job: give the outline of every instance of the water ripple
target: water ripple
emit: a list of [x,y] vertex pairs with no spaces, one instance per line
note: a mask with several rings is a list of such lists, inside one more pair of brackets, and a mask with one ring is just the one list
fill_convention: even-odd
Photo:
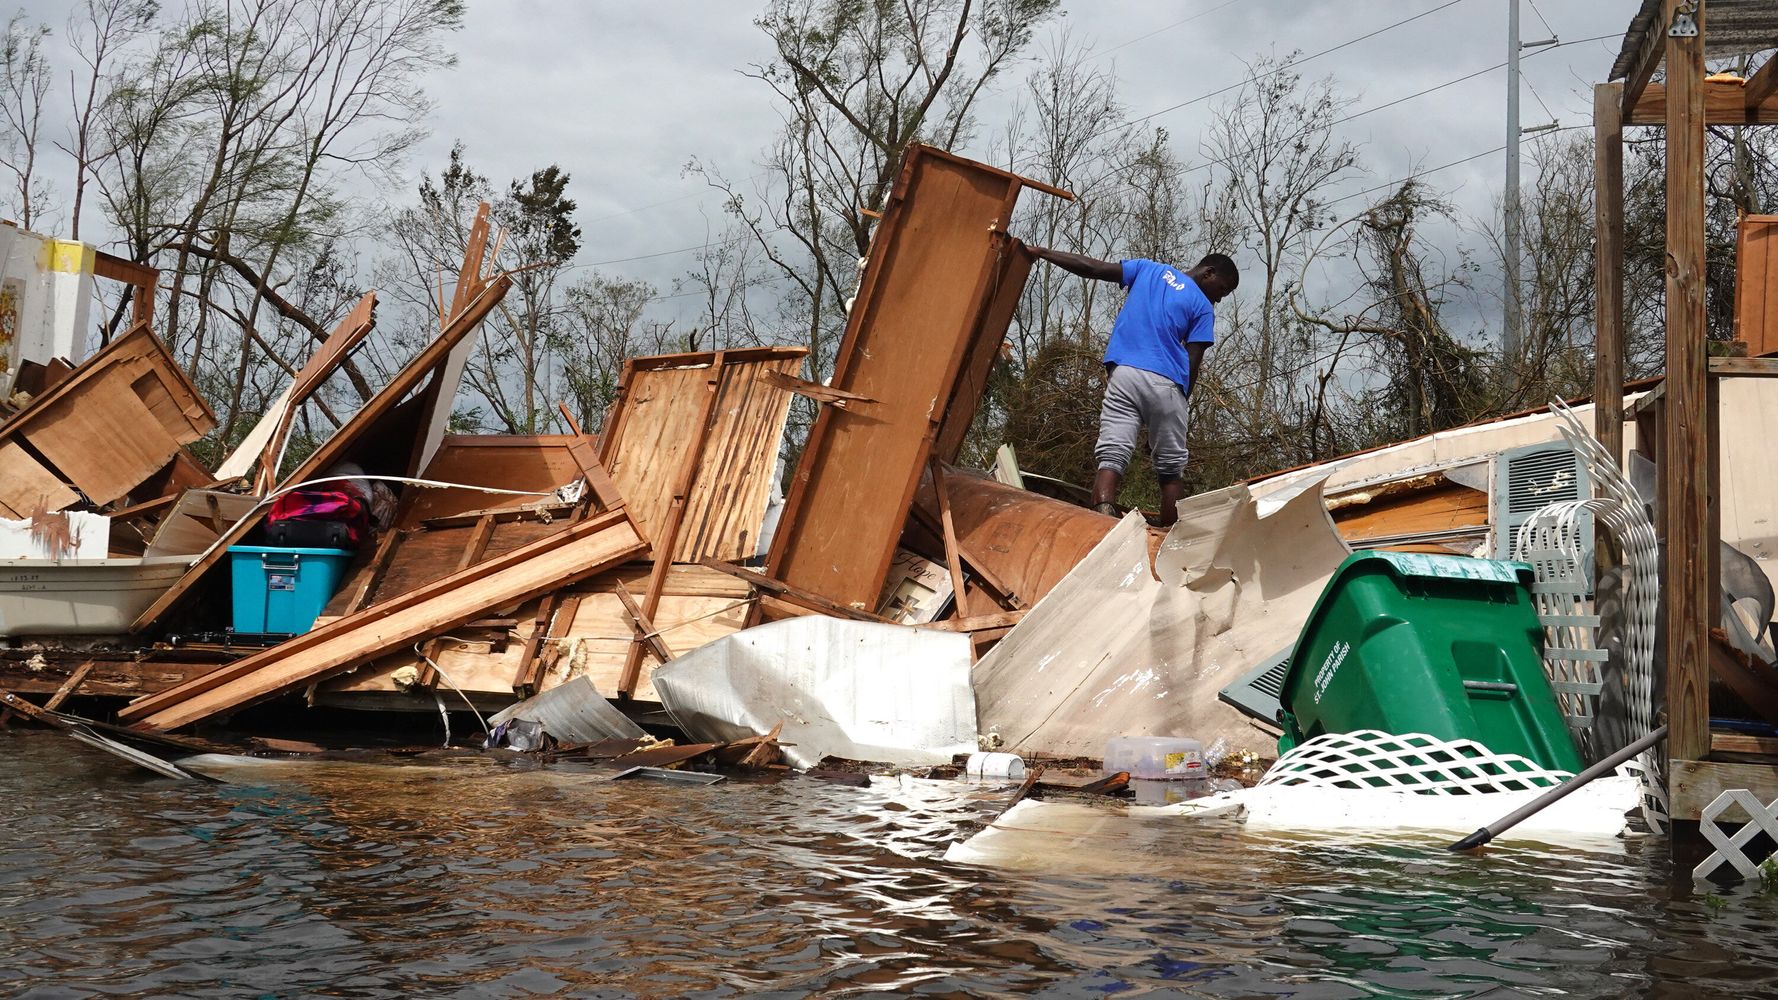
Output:
[[795,997],[840,995],[1301,997],[1778,996],[1777,901],[1745,886],[1713,908],[1673,875],[1657,841],[1613,855],[1503,848],[1479,859],[1448,856],[1434,842],[1355,844],[1132,823],[1129,856],[1091,876],[1061,857],[1049,873],[988,872],[942,862],[946,844],[975,830],[1003,803],[1005,791],[882,778],[866,790],[806,780],[691,786],[609,781],[587,768],[455,757],[390,764],[282,763],[234,770],[230,786],[191,786],[145,777],[46,733],[0,733],[10,763],[0,781],[0,992],[25,997]]

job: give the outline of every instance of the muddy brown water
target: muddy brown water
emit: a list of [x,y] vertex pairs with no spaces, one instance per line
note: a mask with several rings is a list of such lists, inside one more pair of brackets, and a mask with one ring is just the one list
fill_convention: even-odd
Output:
[[230,785],[179,783],[148,776],[50,733],[11,730],[0,737],[0,995],[24,997],[538,997],[940,996],[1471,997],[1778,997],[1778,899],[1749,886],[1720,889],[1710,902],[1672,871],[1658,842],[1634,842],[1612,854],[1511,846],[1478,859],[1447,856],[1434,840],[1360,846],[1134,826],[1128,848],[1085,873],[1063,858],[1051,872],[1001,872],[944,863],[944,849],[996,811],[1007,790],[887,778],[864,790],[806,779],[703,787],[602,780],[602,773],[572,766],[467,758],[382,764],[307,762],[229,768]]

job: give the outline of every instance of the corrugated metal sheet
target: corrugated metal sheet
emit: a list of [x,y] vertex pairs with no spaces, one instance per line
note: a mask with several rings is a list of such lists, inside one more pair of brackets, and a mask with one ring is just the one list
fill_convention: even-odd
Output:
[[[1707,0],[1705,22],[1706,58],[1712,60],[1751,54],[1778,47],[1778,5],[1769,0]],[[1626,76],[1646,34],[1651,29],[1665,32],[1666,25],[1655,26],[1662,8],[1662,0],[1643,0],[1642,6],[1629,25],[1621,48],[1611,70],[1609,80],[1619,80]]]

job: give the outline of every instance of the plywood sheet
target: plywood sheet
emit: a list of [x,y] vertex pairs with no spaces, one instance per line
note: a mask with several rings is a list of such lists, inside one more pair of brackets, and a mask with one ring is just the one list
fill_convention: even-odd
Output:
[[877,598],[920,476],[933,452],[936,433],[958,385],[971,343],[992,300],[1006,240],[1000,231],[1011,216],[1022,181],[1015,176],[917,145],[907,152],[887,209],[872,242],[866,273],[837,356],[833,387],[871,399],[875,403],[822,408],[800,461],[768,560],[768,575],[843,605],[869,610]]
[[600,455],[627,506],[653,543],[671,534],[671,514],[677,493],[690,482],[670,558],[687,563],[709,558],[738,561],[754,555],[776,468],[778,448],[792,393],[760,380],[767,371],[794,376],[807,352],[799,348],[768,348],[638,358],[626,364],[622,388],[601,444]]
[[[579,479],[582,471],[568,449],[578,439],[571,435],[450,435],[423,472],[423,478],[436,481],[522,491],[546,492]],[[539,501],[541,497],[507,496],[464,490],[429,489],[422,491],[401,520],[400,527],[411,527],[426,519],[454,515],[469,511],[518,506]]]
[[25,518],[39,508],[50,511],[61,510],[78,502],[79,496],[15,442],[0,442],[0,517]]
[[1423,534],[1467,527],[1486,527],[1489,522],[1489,498],[1487,493],[1451,482],[1446,482],[1409,493],[1391,497],[1360,506],[1342,508],[1333,515],[1339,533],[1348,543],[1359,545],[1368,540],[1413,534]]
[[1749,356],[1762,356],[1778,353],[1778,215],[1749,215],[1740,220],[1735,295],[1735,338],[1747,342]]
[[132,388],[129,372],[112,367],[38,413],[24,433],[25,439],[70,482],[96,504],[106,504],[124,497],[135,487],[164,467],[179,452],[179,444]]

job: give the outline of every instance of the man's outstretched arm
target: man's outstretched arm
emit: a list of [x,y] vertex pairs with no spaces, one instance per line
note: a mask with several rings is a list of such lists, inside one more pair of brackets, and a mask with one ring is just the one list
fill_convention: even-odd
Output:
[[1064,252],[1037,246],[1027,245],[1026,249],[1033,256],[1053,263],[1074,274],[1093,279],[1121,283],[1123,271],[1121,263],[1102,260],[1083,255]]

